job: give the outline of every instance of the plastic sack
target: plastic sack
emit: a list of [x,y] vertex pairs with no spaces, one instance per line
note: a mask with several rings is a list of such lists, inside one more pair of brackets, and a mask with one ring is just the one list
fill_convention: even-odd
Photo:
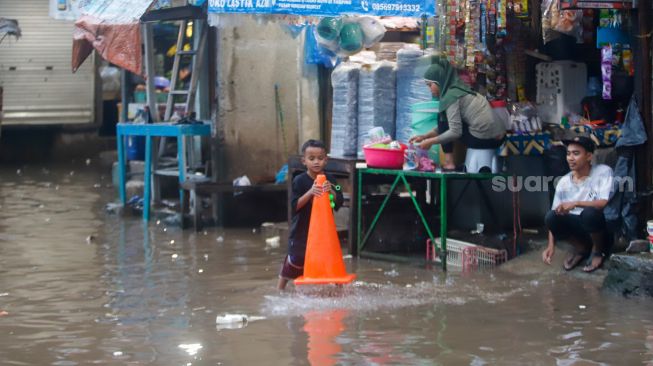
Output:
[[396,75],[396,67],[395,63],[387,61],[381,62],[374,62],[370,64],[363,65],[360,70],[358,87],[358,129],[359,133],[358,142],[358,153],[359,157],[363,157],[363,145],[370,143],[367,131],[373,130],[375,127],[379,127],[392,139],[395,135],[395,125],[396,91],[395,85]]
[[348,56],[356,54],[365,48],[370,48],[377,44],[384,36],[386,31],[384,26],[378,19],[370,17],[343,16],[341,17],[325,17],[320,20],[315,28],[315,39],[322,48],[326,48],[330,50],[338,56]]
[[358,52],[362,50],[364,37],[360,24],[356,22],[352,22],[343,25],[341,31],[340,30],[339,45],[342,52],[346,54],[353,54]]
[[632,146],[637,146],[643,144],[647,141],[647,135],[644,126],[644,122],[641,116],[637,101],[633,94],[630,101],[622,128],[622,132],[621,136],[617,142],[615,147]]
[[386,32],[385,26],[377,20],[373,18],[367,17],[363,17],[358,20],[362,31],[364,39],[364,47],[368,48],[372,47],[377,43],[381,41],[384,36]]
[[333,70],[331,79],[333,91],[332,124],[330,154],[337,157],[352,156],[357,156],[358,128],[358,88],[360,69],[360,65],[349,63],[344,63],[339,65]]
[[581,22],[583,13],[582,10],[563,10],[559,12],[559,17],[556,19],[552,19],[552,27],[555,31],[575,37],[576,37],[577,41],[580,40],[582,41],[582,26]]
[[322,38],[328,41],[333,41],[338,38],[340,33],[343,26],[342,19],[338,17],[326,17],[321,19],[316,28],[318,35]]
[[340,49],[338,39],[332,40],[328,40],[323,38],[316,32],[312,33],[314,34],[315,39],[320,47],[330,51],[331,53],[336,54],[340,51]]
[[337,63],[337,56],[328,49],[321,46],[316,39],[315,28],[314,26],[306,27],[306,34],[304,48],[304,55],[306,64],[313,64],[322,65],[329,68],[334,67]]
[[414,104],[421,102],[427,102],[432,100],[431,93],[424,83],[423,74],[427,67],[431,64],[431,60],[430,56],[424,56],[424,52],[416,46],[407,46],[397,52],[396,93],[396,130],[395,139],[401,142],[405,142],[409,140],[412,135],[412,109]]
[[577,41],[582,41],[582,26],[581,22],[582,18],[582,10],[560,10],[560,0],[544,0],[541,5],[542,15],[542,21],[541,19],[543,42],[546,44],[559,36],[556,32],[576,37]]
[[435,171],[435,165],[436,167],[435,161],[438,161],[438,157],[436,154],[434,160],[433,153],[433,148],[426,150],[416,147],[416,152],[418,163],[417,170],[425,172],[431,172]]

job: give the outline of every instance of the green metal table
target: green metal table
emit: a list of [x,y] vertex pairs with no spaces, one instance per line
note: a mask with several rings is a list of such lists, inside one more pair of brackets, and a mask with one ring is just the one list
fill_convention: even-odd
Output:
[[[435,243],[435,238],[431,230],[409,183],[406,177],[414,177],[429,180],[437,180],[440,184],[440,222],[441,244],[440,248],[436,248],[438,255],[441,259],[443,269],[446,270],[447,211],[447,185],[449,180],[491,180],[497,176],[506,177],[502,174],[480,173],[466,173],[450,172],[442,173],[410,171],[367,168],[358,168],[357,213],[357,232],[358,236],[357,247],[360,256],[366,243],[373,231],[378,220],[389,201],[393,193],[401,181],[406,189],[426,231],[432,243]],[[371,175],[395,177],[392,184],[367,231],[363,233],[362,222],[362,215],[363,179],[365,175]],[[380,257],[384,256],[391,258],[394,256],[381,254],[374,255]]]

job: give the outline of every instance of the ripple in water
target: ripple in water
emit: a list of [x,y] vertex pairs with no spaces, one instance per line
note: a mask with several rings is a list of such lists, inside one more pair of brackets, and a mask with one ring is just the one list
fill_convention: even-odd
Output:
[[491,289],[481,290],[476,286],[459,284],[454,287],[444,284],[421,282],[415,284],[399,285],[390,283],[384,284],[356,281],[351,285],[347,285],[343,287],[330,286],[305,286],[297,287],[297,291],[276,295],[264,296],[262,312],[269,316],[285,316],[300,315],[309,311],[314,311],[338,309],[350,309],[360,311],[368,311],[380,309],[388,309],[419,306],[426,304],[439,304],[462,305],[470,301],[479,300],[490,303],[499,302],[523,290],[519,288],[506,291],[496,292]]

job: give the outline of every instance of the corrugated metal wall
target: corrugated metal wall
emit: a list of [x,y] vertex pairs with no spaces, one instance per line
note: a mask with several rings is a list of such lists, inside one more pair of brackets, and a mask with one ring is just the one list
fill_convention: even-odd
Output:
[[52,19],[48,16],[49,0],[0,0],[0,16],[18,20],[23,35],[18,41],[8,36],[0,45],[0,84],[4,89],[4,112],[3,125],[29,124],[33,125],[94,123],[94,80],[93,61],[90,57],[74,75],[71,70],[71,55],[73,22]]

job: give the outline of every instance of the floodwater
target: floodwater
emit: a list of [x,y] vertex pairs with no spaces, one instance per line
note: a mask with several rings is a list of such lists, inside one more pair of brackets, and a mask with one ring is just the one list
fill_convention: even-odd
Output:
[[[541,264],[536,257],[517,259],[522,265],[481,273],[443,273],[439,270],[386,262],[346,259],[348,268],[359,276],[355,283],[343,289],[319,288],[281,293],[275,290],[276,277],[285,249],[266,247],[265,234],[249,229],[210,229],[199,234],[154,221],[145,226],[139,218],[106,213],[103,206],[116,198],[107,169],[83,162],[60,166],[0,167],[0,365],[318,365],[527,365],[624,365],[653,364],[653,300],[629,299],[600,291],[600,282],[571,275]],[[216,316],[245,313],[250,322],[216,326]]]

